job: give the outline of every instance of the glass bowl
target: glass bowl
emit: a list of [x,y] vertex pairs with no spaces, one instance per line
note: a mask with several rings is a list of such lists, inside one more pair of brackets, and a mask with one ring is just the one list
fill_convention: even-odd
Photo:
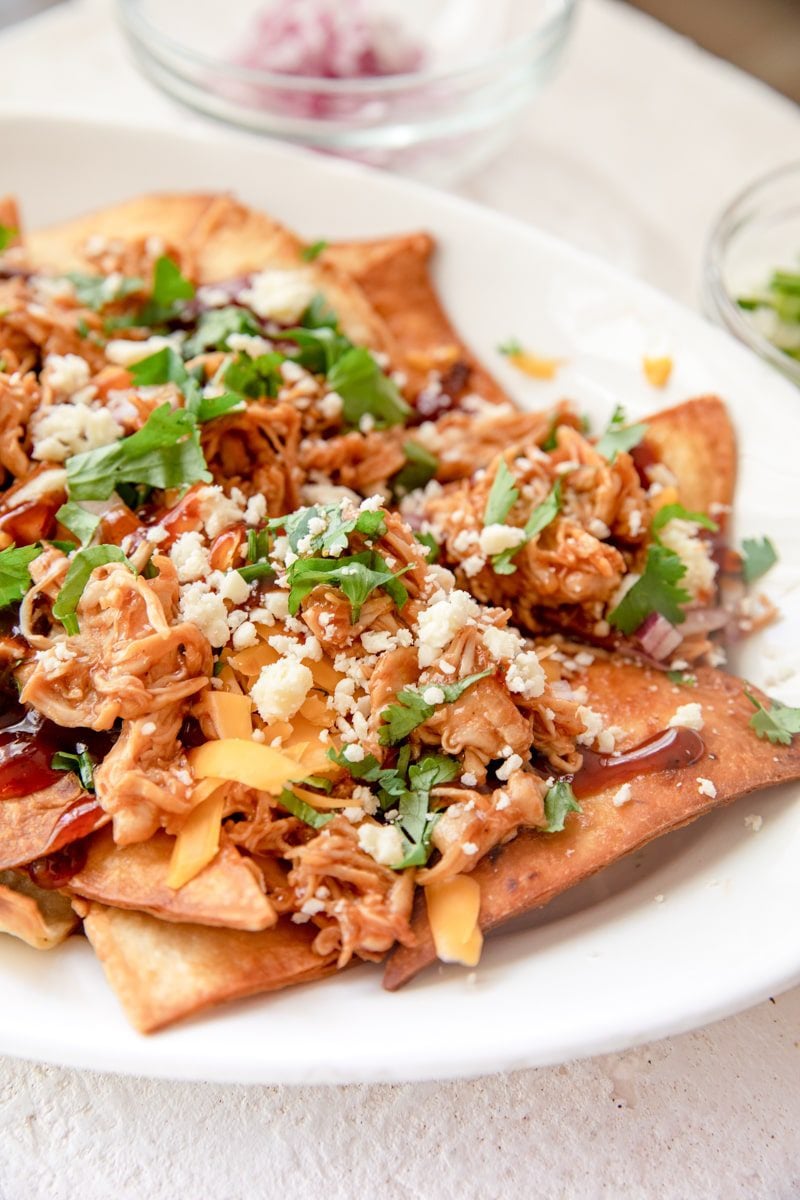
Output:
[[234,4],[211,0],[117,0],[121,22],[143,71],[164,91],[201,112],[246,129],[445,184],[474,171],[510,141],[529,101],[553,72],[567,37],[576,0],[409,0],[238,0]]
[[[776,269],[797,274],[800,283],[800,160],[768,173],[742,191],[720,215],[707,245],[704,275],[704,306],[708,315],[795,382],[800,384],[800,360],[778,348],[770,339],[772,317],[768,310],[744,308],[754,297],[762,293]],[[800,355],[800,296],[798,292],[797,350]]]

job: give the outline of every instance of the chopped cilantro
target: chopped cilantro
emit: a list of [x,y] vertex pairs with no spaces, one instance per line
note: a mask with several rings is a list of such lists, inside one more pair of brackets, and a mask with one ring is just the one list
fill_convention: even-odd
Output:
[[403,444],[403,451],[406,457],[406,463],[390,480],[390,485],[395,499],[400,500],[410,492],[423,487],[436,475],[439,466],[438,459],[420,444],[412,441],[408,441]]
[[504,343],[499,344],[497,348],[498,352],[503,355],[508,357],[512,357],[523,353],[523,348],[520,342],[515,338],[511,338]]
[[93,537],[101,521],[100,515],[89,511],[74,501],[69,501],[60,507],[56,515],[58,521],[79,539],[80,543],[85,546]]
[[179,385],[184,384],[189,377],[180,354],[171,346],[164,346],[152,354],[128,366],[135,387],[158,385],[173,382]]
[[8,226],[0,223],[0,252],[5,251],[14,241],[17,238],[19,230],[14,227]]
[[405,772],[395,768],[384,768],[373,755],[369,754],[359,762],[352,762],[346,758],[343,749],[338,751],[332,748],[328,752],[328,757],[334,762],[348,771],[352,778],[368,783],[377,783],[379,788],[379,798],[383,808],[390,807],[391,803],[405,790]]
[[408,769],[409,787],[399,799],[397,824],[403,836],[404,854],[400,863],[396,864],[395,869],[403,869],[414,866],[423,866],[429,857],[432,834],[440,814],[430,812],[430,794],[433,787],[453,780],[461,769],[458,761],[443,755],[427,755]]
[[556,449],[558,444],[557,433],[560,423],[560,416],[556,414],[551,423],[546,436],[541,444],[541,449],[546,452],[550,452]]
[[70,457],[66,464],[70,500],[105,500],[121,483],[142,484],[157,488],[183,487],[198,481],[212,482],[200,445],[197,425],[192,415],[184,410],[174,410],[166,403],[153,411],[140,430],[114,444]]
[[65,277],[73,287],[76,298],[81,306],[99,312],[107,305],[142,291],[145,283],[139,278],[114,275],[94,275],[77,272],[70,272]]
[[184,359],[190,359],[199,354],[212,349],[223,350],[228,348],[228,339],[231,334],[260,335],[261,328],[250,311],[234,304],[205,312],[200,316],[196,329],[183,344],[182,351]]
[[514,477],[503,458],[501,458],[485,505],[483,521],[485,527],[494,524],[503,524],[510,511],[520,496],[515,483]]
[[695,675],[678,670],[668,670],[667,677],[673,684],[692,687],[697,686],[697,677]]
[[317,830],[321,829],[333,819],[334,813],[323,813],[315,809],[288,789],[283,789],[278,799],[278,804],[291,814]]
[[85,790],[94,792],[94,760],[84,745],[78,744],[75,753],[59,751],[54,754],[51,763],[51,769],[56,770],[71,771],[79,777],[81,784]]
[[[382,745],[395,745],[402,741],[416,728],[433,715],[439,705],[454,703],[473,684],[493,673],[489,670],[469,675],[451,684],[443,683],[429,684],[421,691],[410,688],[403,689],[397,696],[397,702],[384,708],[381,714],[382,726],[380,730],[379,739]],[[424,692],[430,688],[438,688],[443,694],[443,700],[437,703],[429,703],[424,698]]]
[[195,294],[195,287],[181,272],[177,263],[165,254],[155,260],[150,301],[145,306],[140,316],[141,324],[152,326],[171,320],[177,314],[182,302],[192,299]]
[[658,612],[674,624],[681,624],[685,619],[685,614],[681,606],[689,601],[691,597],[679,583],[686,573],[686,567],[677,554],[657,543],[648,548],[647,560],[644,572],[626,593],[620,602],[608,616],[609,622],[625,634],[633,634],[651,613]]
[[321,254],[325,251],[329,243],[325,240],[319,240],[304,247],[300,252],[301,259],[306,262],[312,262]]
[[333,784],[331,780],[322,776],[315,775],[311,775],[302,780],[302,785],[309,788],[322,791],[328,794],[332,793]]
[[76,323],[76,331],[81,338],[88,338],[90,335],[90,329],[85,319],[81,316]]
[[362,417],[368,416],[372,418],[376,428],[384,428],[405,423],[410,413],[410,409],[392,379],[385,375],[371,353],[364,347],[353,347],[340,357],[327,374],[328,387],[342,398],[344,419],[347,425],[358,428]]
[[299,558],[289,566],[288,577],[290,588],[288,605],[290,614],[295,615],[304,599],[319,585],[335,587],[342,591],[350,601],[352,622],[358,621],[363,604],[372,591],[380,586],[387,592],[398,608],[402,608],[408,598],[408,594],[398,578],[408,567],[396,573],[392,572],[381,555],[374,551],[366,551],[355,555],[336,559],[324,558]]
[[512,560],[522,547],[551,523],[561,509],[561,480],[557,479],[547,497],[533,510],[524,527],[525,540],[516,546],[503,551],[492,557],[492,567],[496,574],[513,574],[517,569]]
[[745,581],[751,583],[766,573],[778,560],[778,555],[772,543],[767,536],[760,539],[744,539],[742,545],[742,574]]
[[749,724],[760,738],[766,738],[772,744],[790,745],[794,735],[800,733],[800,708],[795,708],[784,705],[777,701],[772,701],[769,709],[765,708],[746,688],[745,695],[757,711],[751,718]]
[[67,573],[52,610],[54,617],[62,623],[67,633],[73,635],[79,632],[76,608],[86,585],[92,573],[96,568],[111,563],[123,563],[132,573],[136,571],[119,547],[111,545],[100,545],[77,551],[71,560]]
[[326,375],[341,357],[352,349],[352,343],[334,327],[325,324],[312,328],[299,327],[280,332],[280,341],[293,343],[298,349],[287,356],[311,373],[322,375]]
[[258,530],[251,528],[247,530],[247,556],[248,564],[254,564],[260,562],[265,561],[269,554],[270,542],[269,531],[265,529]]
[[325,298],[321,293],[317,293],[313,298],[308,307],[301,316],[300,324],[307,328],[317,328],[327,327],[338,330],[338,319]]
[[681,503],[671,503],[664,506],[657,511],[652,522],[652,531],[656,533],[672,520],[677,519],[683,520],[697,524],[710,531],[717,532],[719,528],[718,524],[705,514],[688,510]]
[[246,406],[245,398],[232,392],[224,392],[217,396],[205,397],[199,395],[195,397],[187,396],[187,410],[191,412],[200,424],[234,412],[242,411]]
[[226,368],[223,375],[223,383],[233,391],[252,399],[276,396],[283,382],[279,366],[285,357],[275,351],[252,358],[245,354],[239,354]]
[[267,580],[272,580],[275,576],[275,571],[269,562],[261,561],[238,568],[238,572],[245,581],[249,583],[262,579]]
[[544,810],[547,823],[543,832],[552,833],[563,831],[567,815],[571,812],[581,813],[582,809],[575,798],[570,781],[565,780],[558,780],[547,792],[544,799]]
[[[355,531],[370,539],[382,535],[386,529],[384,514],[380,510],[359,512],[355,517],[344,519],[340,504],[328,504],[302,508],[287,516],[272,520],[269,524],[270,528],[285,528],[291,550],[297,554],[335,557],[347,549],[349,535]],[[324,526],[321,532],[310,533],[311,522],[323,522]]]
[[626,418],[623,406],[617,406],[605,431],[596,444],[597,451],[613,465],[618,453],[629,451],[641,442],[647,431],[647,426],[643,424],[625,425]]
[[0,552],[0,608],[4,608],[22,599],[32,584],[29,568],[30,563],[43,552],[39,545],[19,547],[12,545]]
[[426,548],[426,560],[429,564],[437,562],[440,556],[440,549],[438,543],[432,534],[428,533],[420,533],[414,532],[415,540]]

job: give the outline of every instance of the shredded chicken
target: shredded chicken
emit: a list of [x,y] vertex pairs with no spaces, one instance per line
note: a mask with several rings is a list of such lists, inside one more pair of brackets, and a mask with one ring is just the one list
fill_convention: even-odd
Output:
[[204,424],[202,442],[207,463],[215,479],[227,487],[236,486],[246,495],[262,494],[266,497],[269,512],[274,515],[290,512],[298,506],[300,475],[297,465],[300,430],[300,418],[297,410],[284,403],[270,405],[265,402],[251,402],[245,410]]

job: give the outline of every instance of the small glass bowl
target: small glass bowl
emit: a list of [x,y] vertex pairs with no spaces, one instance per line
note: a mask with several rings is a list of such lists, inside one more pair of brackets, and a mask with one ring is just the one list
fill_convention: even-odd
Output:
[[403,0],[340,1],[339,10],[366,11],[370,20],[388,21],[390,53],[397,43],[406,43],[419,66],[401,73],[349,78],[284,73],[253,66],[252,44],[263,10],[282,11],[276,0],[238,0],[233,4],[207,0],[118,0],[121,22],[143,71],[164,91],[197,110],[237,126],[446,185],[475,170],[510,142],[527,104],[553,72],[567,37],[576,0]]
[[800,362],[773,344],[753,313],[743,310],[736,300],[762,291],[773,272],[781,268],[796,272],[800,269],[800,162],[794,162],[769,173],[742,191],[721,214],[711,234],[706,251],[703,288],[704,307],[709,316],[796,383],[800,384]]

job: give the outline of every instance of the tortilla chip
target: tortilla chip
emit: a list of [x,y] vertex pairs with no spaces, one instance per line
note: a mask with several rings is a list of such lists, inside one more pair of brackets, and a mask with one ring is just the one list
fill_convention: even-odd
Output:
[[396,357],[393,340],[383,320],[377,315],[357,284],[334,264],[304,263],[301,258],[302,244],[295,235],[268,216],[244,205],[225,194],[160,194],[140,197],[29,235],[26,240],[27,258],[31,266],[60,272],[92,269],[83,252],[88,237],[121,238],[127,240],[155,236],[186,253],[198,283],[214,283],[270,268],[301,268],[311,274],[351,340]]
[[0,874],[0,931],[21,939],[36,949],[45,950],[53,948],[65,940],[78,924],[78,919],[73,910],[69,899],[57,891],[46,890],[36,886],[25,872],[2,870]]
[[435,243],[427,233],[409,235],[372,241],[335,244],[327,248],[320,261],[337,265],[355,279],[393,336],[404,372],[408,375],[411,393],[415,393],[424,385],[431,370],[438,370],[443,374],[456,363],[466,364],[471,370],[467,389],[491,402],[507,402],[508,398],[499,385],[477,360],[455,331],[439,301],[430,273],[430,262]]
[[315,925],[296,925],[283,918],[269,931],[252,933],[187,924],[167,924],[145,914],[91,904],[85,917],[84,929],[102,964],[108,980],[133,1025],[143,1033],[154,1032],[178,1020],[226,1001],[274,990],[316,979],[335,970],[335,953],[325,958],[313,952],[312,943],[318,931]]
[[643,442],[675,475],[680,502],[689,510],[712,514],[724,525],[724,514],[714,507],[720,505],[728,507],[733,503],[737,469],[737,457],[735,433],[725,404],[717,396],[704,396],[690,400],[646,418],[647,432]]
[[175,839],[159,832],[145,842],[124,846],[115,846],[110,828],[92,838],[85,866],[69,881],[69,889],[78,896],[115,907],[138,909],[164,921],[192,923],[251,931],[261,931],[275,924],[277,917],[258,880],[246,861],[230,842],[223,843],[216,857],[195,877],[178,890],[171,889],[166,882]]
[[0,804],[0,869],[24,864],[62,847],[108,822],[111,816],[101,812],[94,815],[88,828],[78,823],[73,828],[59,824],[70,810],[83,805],[94,806],[94,798],[82,789],[75,775],[66,773],[51,786],[24,797],[3,800]]
[[[705,721],[702,736],[707,751],[702,759],[690,766],[644,775],[631,780],[631,799],[619,808],[612,803],[621,781],[580,802],[583,813],[570,815],[563,833],[547,835],[526,830],[485,857],[471,873],[481,886],[480,926],[484,931],[548,903],[551,899],[656,837],[683,826],[712,809],[758,789],[800,778],[800,740],[787,747],[760,740],[747,724],[755,711],[743,693],[742,681],[711,668],[697,668],[697,687],[677,688],[665,674],[618,659],[597,659],[583,675],[574,677],[574,687],[587,686],[587,704],[612,724],[626,729],[623,751],[664,729],[680,704],[700,703]],[[436,958],[423,898],[418,896],[412,923],[417,945],[397,947],[387,965],[383,985],[393,991]],[[714,797],[700,791],[699,780],[710,780],[716,790]],[[766,699],[755,687],[753,695]]]

